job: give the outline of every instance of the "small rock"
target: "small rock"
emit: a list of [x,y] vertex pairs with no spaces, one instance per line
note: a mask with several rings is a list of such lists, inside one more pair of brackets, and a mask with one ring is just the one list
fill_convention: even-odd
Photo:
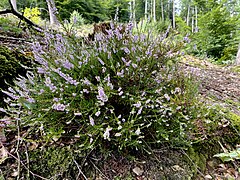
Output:
[[173,171],[184,171],[184,169],[178,165],[173,165],[175,166],[172,166]]
[[212,179],[212,176],[208,174],[209,175],[207,175],[203,178],[208,179]]
[[133,170],[133,171],[137,176],[141,176],[142,175],[144,171],[140,168],[139,167],[135,167]]

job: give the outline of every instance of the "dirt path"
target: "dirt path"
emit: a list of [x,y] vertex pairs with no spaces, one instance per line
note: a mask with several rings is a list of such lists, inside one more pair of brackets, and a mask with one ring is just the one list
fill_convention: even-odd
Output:
[[207,97],[211,98],[213,102],[216,102],[229,108],[237,114],[240,115],[240,73],[234,72],[232,67],[224,67],[218,66],[204,60],[200,60],[190,56],[186,56],[183,60],[181,64],[181,68],[185,71],[193,73],[196,77],[200,84],[200,93],[203,97]]

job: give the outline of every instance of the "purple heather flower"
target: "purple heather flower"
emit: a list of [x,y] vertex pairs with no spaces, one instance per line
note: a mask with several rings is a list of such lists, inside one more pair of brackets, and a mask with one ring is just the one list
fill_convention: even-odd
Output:
[[140,108],[137,113],[137,115],[140,115],[142,112],[143,107],[140,107]]
[[164,94],[164,97],[168,100],[166,101],[170,101],[170,98],[168,94]]
[[141,133],[139,126],[138,128],[135,132],[136,135],[140,135]]
[[7,113],[7,111],[5,109],[1,108],[0,109],[1,112]]
[[133,41],[136,42],[138,41],[139,36],[135,35]]
[[14,100],[20,99],[19,98],[19,96],[15,95],[14,94],[7,91],[2,90],[3,93],[7,95]]
[[103,102],[107,102],[108,100],[108,98],[104,91],[103,87],[98,87],[98,92],[97,99],[101,100]]
[[50,88],[51,91],[56,92],[54,91],[58,88],[53,84],[52,83],[50,77],[46,77],[45,80],[45,85]]
[[86,89],[83,89],[83,92],[88,94],[90,92]]
[[113,129],[111,127],[107,127],[103,135],[103,136],[106,141],[107,138],[110,142],[110,131]]
[[141,106],[141,102],[139,101],[135,104],[132,105],[138,108],[142,107]]
[[137,68],[137,64],[133,63],[132,62],[132,66],[134,69]]
[[70,62],[67,60],[63,62],[62,63],[63,67],[69,70],[75,67],[74,66],[71,62]]
[[112,58],[111,57],[111,52],[109,50],[108,55],[108,59]]
[[37,67],[37,72],[40,74],[45,74],[46,73],[46,69],[41,67]]
[[102,67],[102,73],[105,73],[106,71],[106,67]]
[[121,47],[122,51],[123,49],[126,54],[130,54],[130,50],[126,47],[122,48]]
[[119,31],[118,29],[115,29],[115,33],[117,37],[118,40],[121,40],[123,36]]
[[124,63],[126,64],[127,62],[125,58],[123,57],[121,58]]
[[124,77],[123,73],[124,75],[124,70],[122,68],[121,72],[117,72],[117,76]]
[[55,104],[51,107],[55,110],[60,111],[64,111],[66,107],[66,105],[59,103]]
[[55,98],[54,96],[53,101],[58,102],[62,99],[60,98]]
[[30,103],[35,103],[36,102],[35,99],[28,97],[30,98],[25,99]]
[[123,93],[123,91],[120,91],[119,94],[120,97]]
[[96,117],[97,115],[97,117],[102,113],[99,111],[98,110],[95,114]]
[[131,60],[125,63],[127,64],[125,64],[128,68],[130,66],[131,62]]
[[83,84],[90,86],[91,84],[91,82],[85,77],[83,81]]
[[98,60],[103,67],[105,64],[102,59],[101,60],[98,56]]
[[95,76],[96,79],[99,83],[100,81],[100,76]]
[[90,115],[89,117],[90,123],[93,127],[95,124],[94,120]]

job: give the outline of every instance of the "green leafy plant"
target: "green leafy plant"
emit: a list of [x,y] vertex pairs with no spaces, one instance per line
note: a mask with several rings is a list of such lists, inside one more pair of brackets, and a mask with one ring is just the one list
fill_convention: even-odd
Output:
[[41,13],[39,9],[37,8],[39,7],[30,8],[26,7],[24,10],[24,16],[28,18],[33,22],[37,24],[39,24],[41,20]]
[[239,160],[240,158],[240,148],[236,148],[238,149],[229,152],[221,153],[214,155],[214,157],[218,157],[219,158],[223,161],[225,162],[230,161]]

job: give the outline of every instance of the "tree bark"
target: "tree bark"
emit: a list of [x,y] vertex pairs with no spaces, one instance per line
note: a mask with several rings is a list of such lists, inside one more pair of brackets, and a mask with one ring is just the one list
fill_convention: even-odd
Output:
[[235,65],[240,65],[240,45],[239,43],[237,55],[235,62]]
[[172,10],[172,14],[173,18],[172,16],[172,21],[173,29],[177,28],[176,27],[175,18],[175,2],[176,1],[172,0],[172,7],[173,5]]
[[153,21],[156,22],[156,0],[153,0]]
[[194,33],[194,7],[192,10],[192,33]]
[[161,11],[162,21],[164,21],[164,11],[163,0],[161,0]]
[[147,19],[148,9],[148,0],[145,0],[145,19]]
[[198,18],[197,20],[198,16],[198,10],[196,5],[195,7],[195,32],[198,32]]
[[16,0],[10,0],[9,2],[14,10],[17,12],[18,10],[17,9],[17,5]]
[[186,22],[187,26],[189,26],[189,22],[190,12],[190,1],[189,1],[187,13]]
[[57,11],[54,0],[46,0],[47,2],[49,13],[50,19],[50,23],[51,25],[55,25],[59,24],[55,14],[57,13]]

